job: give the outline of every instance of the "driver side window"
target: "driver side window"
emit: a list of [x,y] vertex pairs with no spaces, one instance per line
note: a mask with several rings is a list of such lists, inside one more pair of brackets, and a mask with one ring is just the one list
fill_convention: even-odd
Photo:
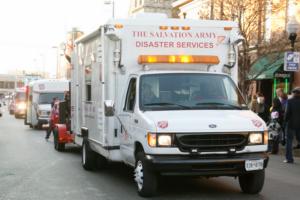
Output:
[[126,111],[133,112],[136,100],[136,78],[132,78],[130,81],[127,93],[126,98],[124,109],[124,111]]

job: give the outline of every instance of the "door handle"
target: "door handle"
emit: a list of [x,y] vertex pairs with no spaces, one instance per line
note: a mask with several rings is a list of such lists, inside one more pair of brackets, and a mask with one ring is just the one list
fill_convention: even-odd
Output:
[[138,119],[134,119],[134,122],[137,123],[138,123]]

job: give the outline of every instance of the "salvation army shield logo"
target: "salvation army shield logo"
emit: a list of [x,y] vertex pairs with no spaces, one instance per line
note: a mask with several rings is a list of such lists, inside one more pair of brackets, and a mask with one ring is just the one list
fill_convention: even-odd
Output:
[[159,128],[164,129],[168,127],[168,121],[159,121],[157,125]]
[[261,127],[263,125],[261,121],[259,120],[251,120],[254,126],[257,127]]

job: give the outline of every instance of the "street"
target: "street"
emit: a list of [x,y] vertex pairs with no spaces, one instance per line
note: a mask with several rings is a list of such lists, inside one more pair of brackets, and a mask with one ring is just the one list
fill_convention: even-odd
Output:
[[[45,141],[45,131],[41,130],[34,130],[24,125],[23,119],[15,119],[13,115],[9,115],[5,106],[4,116],[0,120],[0,200],[11,200],[20,199],[29,200],[66,199],[75,200],[84,199],[88,200],[143,199],[137,194],[133,179],[133,170],[122,164],[110,164],[107,170],[91,172],[83,170],[81,163],[80,149],[75,146],[67,147],[66,151],[62,153],[55,151],[53,147],[53,138],[51,137],[49,141]],[[260,195],[246,195],[241,193],[238,181],[232,178],[226,177],[208,179],[194,178],[181,178],[177,177],[161,178],[159,189],[159,195],[154,199],[273,199],[298,199],[297,196],[300,196],[300,159],[296,158],[295,163],[292,165],[281,162],[285,158],[281,155],[271,157],[266,173],[265,185]]]

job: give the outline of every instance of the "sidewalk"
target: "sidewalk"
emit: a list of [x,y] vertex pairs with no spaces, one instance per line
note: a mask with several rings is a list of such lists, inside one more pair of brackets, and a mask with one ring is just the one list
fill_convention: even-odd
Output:
[[[279,147],[279,151],[278,155],[283,155],[284,157],[285,153],[285,146],[282,146],[281,143]],[[300,157],[300,149],[293,149],[293,155],[296,157]],[[297,143],[294,139],[293,146],[293,147],[296,146]]]

